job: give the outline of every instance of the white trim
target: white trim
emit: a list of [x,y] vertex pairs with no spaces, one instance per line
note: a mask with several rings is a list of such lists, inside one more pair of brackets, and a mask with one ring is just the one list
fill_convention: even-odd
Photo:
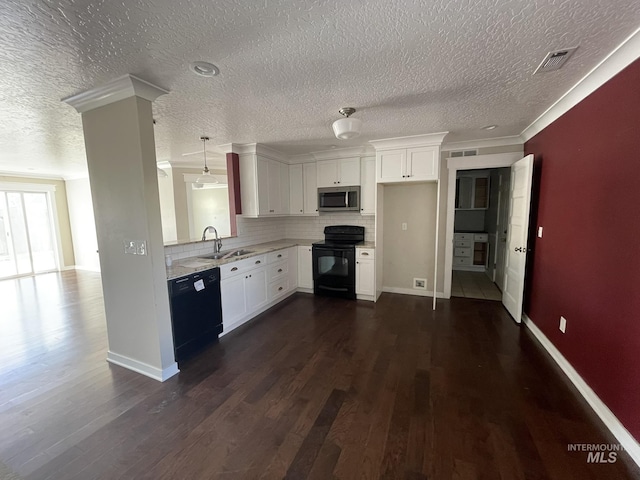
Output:
[[159,369],[150,365],[110,351],[107,352],[107,361],[136,372],[161,382],[165,381],[179,372],[178,366],[176,362],[174,362],[169,366],[164,369]]
[[2,182],[0,185],[0,190],[7,191],[15,192],[38,193],[56,193],[56,186],[49,184],[30,183],[14,182]]
[[401,148],[409,148],[421,146],[429,146],[433,145],[440,146],[444,138],[449,132],[439,132],[435,133],[402,137],[372,140],[368,142],[372,144],[376,151]]
[[[382,292],[401,294],[406,295],[410,295],[426,297],[433,297],[433,291],[427,291],[409,288],[392,287],[384,286],[382,288]],[[436,295],[437,298],[445,298],[443,292],[437,292]]]
[[130,97],[137,96],[153,102],[159,96],[170,93],[169,91],[152,84],[131,74],[127,74],[111,80],[105,84],[62,99],[62,101],[70,105],[76,109],[78,113],[83,113]]
[[606,405],[591,388],[570,363],[526,314],[523,314],[523,322],[562,370],[610,431],[625,449],[636,464],[640,467],[640,445]]
[[29,171],[0,171],[0,176],[14,177],[23,178],[30,178],[52,180],[63,181],[65,178],[59,175],[49,174],[41,174],[33,173]]
[[638,28],[616,48],[592,69],[534,121],[522,131],[521,136],[526,142],[580,102],[640,57],[640,28]]
[[463,150],[470,150],[482,148],[500,147],[503,146],[520,145],[524,144],[523,138],[519,135],[515,135],[511,136],[507,136],[483,139],[479,139],[464,141],[448,143],[443,144],[441,148],[443,152]]
[[514,163],[522,158],[522,152],[512,152],[510,153],[473,156],[471,157],[465,157],[447,158],[448,177],[446,222],[445,245],[444,284],[444,298],[451,298],[451,291],[453,259],[455,200],[456,178],[458,170],[497,168],[509,167]]
[[358,157],[368,155],[375,155],[375,150],[366,145],[355,147],[341,148],[312,152],[309,154],[317,161],[336,159],[354,157]]
[[80,265],[76,265],[69,267],[65,267],[65,270],[71,270],[71,269],[84,271],[88,271],[97,273],[101,273],[101,270],[99,266],[97,267],[86,266]]

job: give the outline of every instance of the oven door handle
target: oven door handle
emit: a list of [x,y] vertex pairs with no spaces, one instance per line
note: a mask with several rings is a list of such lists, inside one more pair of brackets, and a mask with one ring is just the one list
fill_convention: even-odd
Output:
[[321,251],[325,252],[340,251],[348,251],[354,250],[355,252],[355,248],[353,246],[349,247],[333,246],[329,247],[323,246],[313,246],[313,250]]
[[319,285],[318,288],[321,289],[338,292],[347,292],[349,291],[348,288],[344,287],[331,287],[323,285]]

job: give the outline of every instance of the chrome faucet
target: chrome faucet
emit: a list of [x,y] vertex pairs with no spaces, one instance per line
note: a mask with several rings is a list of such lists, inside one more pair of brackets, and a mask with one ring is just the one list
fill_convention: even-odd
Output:
[[214,252],[212,253],[219,253],[221,250],[222,246],[222,242],[220,238],[218,237],[218,233],[215,227],[213,226],[207,226],[204,230],[202,236],[202,241],[206,241],[206,236],[207,232],[211,229],[213,229],[215,236],[214,248]]

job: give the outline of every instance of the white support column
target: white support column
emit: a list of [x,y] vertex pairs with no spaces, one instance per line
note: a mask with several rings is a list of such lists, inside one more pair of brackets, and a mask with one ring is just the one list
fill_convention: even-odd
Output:
[[107,360],[161,381],[165,380],[178,372],[173,350],[172,332],[164,256],[151,103],[159,96],[168,92],[131,75],[124,75],[102,86],[63,100],[82,114],[85,144],[95,217],[106,314],[109,346]]

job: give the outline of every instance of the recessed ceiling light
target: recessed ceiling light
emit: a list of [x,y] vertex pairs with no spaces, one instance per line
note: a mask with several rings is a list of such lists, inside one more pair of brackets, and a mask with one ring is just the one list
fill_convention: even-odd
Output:
[[219,74],[219,70],[217,66],[213,65],[212,63],[201,61],[197,61],[190,64],[190,70],[198,75],[206,77],[210,77],[215,76]]
[[487,130],[492,130],[498,127],[496,126],[498,125],[489,125],[482,127],[482,129]]

